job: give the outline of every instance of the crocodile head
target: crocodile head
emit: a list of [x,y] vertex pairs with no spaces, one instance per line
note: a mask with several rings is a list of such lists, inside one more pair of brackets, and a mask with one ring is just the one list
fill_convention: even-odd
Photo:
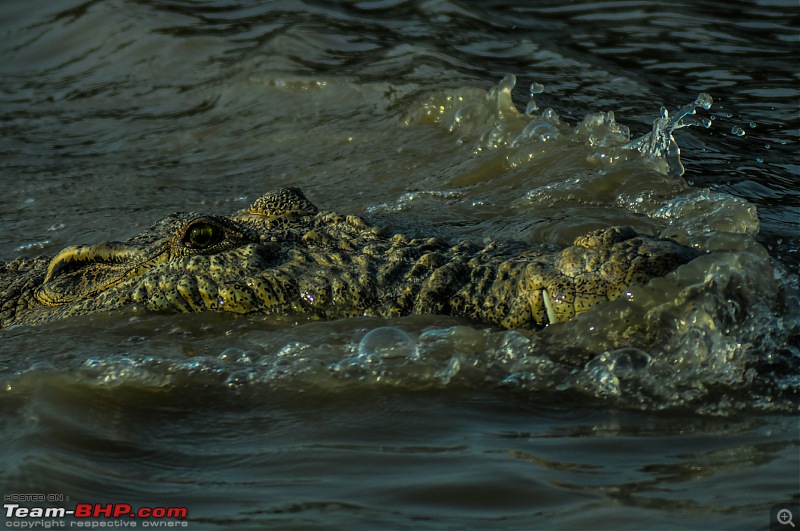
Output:
[[574,245],[562,250],[533,246],[525,250],[496,241],[483,246],[462,242],[452,245],[436,238],[412,239],[399,234],[389,235],[359,217],[319,211],[297,188],[284,188],[263,195],[248,208],[229,217],[186,213],[171,214],[129,241],[67,247],[50,260],[0,262],[0,326],[38,323],[73,315],[81,315],[130,306],[156,312],[216,311],[288,315],[302,314],[323,319],[361,315],[396,316],[417,313],[451,314],[510,328],[521,328],[567,320],[599,303],[619,297],[629,287],[666,274],[698,253],[673,241],[642,235],[628,228],[603,229],[578,238]]
[[252,230],[223,217],[203,215],[192,213],[176,213],[164,218],[142,233],[124,242],[108,242],[95,245],[78,245],[65,248],[50,261],[43,283],[35,292],[36,299],[45,307],[58,307],[93,298],[131,279],[141,277],[160,265],[178,262],[191,263],[191,257],[224,253],[247,244],[260,241],[258,235]]

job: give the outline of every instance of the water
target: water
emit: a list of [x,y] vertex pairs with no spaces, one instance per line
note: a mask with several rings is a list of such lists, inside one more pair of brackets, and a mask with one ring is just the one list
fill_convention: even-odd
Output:
[[[491,329],[448,317],[360,318],[323,322],[253,316],[112,314],[0,331],[0,482],[4,494],[39,493],[70,497],[50,505],[117,502],[140,506],[188,507],[191,528],[375,527],[608,528],[768,528],[772,505],[800,502],[798,442],[800,215],[797,6],[795,2],[698,3],[398,2],[4,2],[0,8],[0,182],[0,259],[55,253],[66,245],[125,239],[176,209],[231,214],[275,186],[299,185],[321,209],[358,214],[405,234],[480,241],[486,238],[563,245],[587,230],[620,223],[714,252],[596,312],[532,333]],[[681,114],[701,127],[672,129]]]

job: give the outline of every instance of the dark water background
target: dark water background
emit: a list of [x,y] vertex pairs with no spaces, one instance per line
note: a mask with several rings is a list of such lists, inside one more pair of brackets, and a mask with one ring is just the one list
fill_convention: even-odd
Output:
[[[351,319],[328,323],[213,315],[104,315],[0,332],[0,479],[3,493],[63,493],[74,503],[124,502],[137,506],[188,506],[192,528],[373,527],[398,528],[768,528],[771,506],[800,502],[798,337],[800,73],[800,13],[797,2],[481,2],[425,1],[302,2],[12,1],[0,3],[0,259],[55,253],[66,245],[125,239],[176,209],[231,214],[273,187],[296,184],[322,209],[359,214],[406,232],[456,239],[512,239],[563,244],[582,231],[618,223],[672,236],[713,254],[616,306],[534,334],[498,331],[443,317]],[[685,181],[623,148],[626,125],[634,138],[647,134],[662,105],[672,112],[703,92],[712,95],[711,127],[678,130]],[[545,86],[530,117],[524,114],[533,81]],[[586,115],[610,112],[592,123],[580,126]]]

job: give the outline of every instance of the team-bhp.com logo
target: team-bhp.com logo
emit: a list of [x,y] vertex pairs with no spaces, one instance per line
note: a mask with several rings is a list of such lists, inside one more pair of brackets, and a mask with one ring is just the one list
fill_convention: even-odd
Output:
[[[134,509],[130,504],[122,503],[93,504],[87,503],[78,503],[72,511],[61,507],[24,507],[17,503],[4,503],[3,507],[6,519],[6,527],[22,529],[76,527],[135,527],[139,525],[143,527],[188,527],[188,509],[184,507],[141,507]],[[68,516],[72,520],[64,521]]]

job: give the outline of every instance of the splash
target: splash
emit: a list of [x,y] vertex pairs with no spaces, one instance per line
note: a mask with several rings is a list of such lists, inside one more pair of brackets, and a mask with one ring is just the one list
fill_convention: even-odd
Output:
[[683,175],[684,168],[680,160],[680,149],[673,136],[673,132],[678,129],[689,126],[700,126],[706,128],[710,127],[712,121],[708,118],[695,116],[697,107],[707,110],[711,108],[713,101],[711,96],[706,93],[701,93],[693,102],[680,108],[675,114],[675,118],[670,118],[669,112],[665,107],[661,107],[661,116],[654,121],[652,131],[644,136],[630,142],[624,147],[638,150],[648,162],[655,165],[662,159],[666,161],[668,166],[668,174],[672,177],[679,177]]
[[529,139],[537,139],[543,141],[556,138],[559,136],[560,117],[556,111],[549,107],[545,109],[537,116],[536,113],[539,109],[535,99],[536,96],[544,92],[544,85],[534,82],[529,86],[530,96],[525,112],[525,115],[530,118],[530,122],[524,127],[522,131],[510,144],[513,147],[520,145]]
[[[470,97],[445,97],[447,103],[443,106],[440,101],[441,95],[434,96],[431,102],[422,107],[430,117],[430,109],[439,109],[441,123],[451,132],[460,134],[459,143],[474,143],[473,136],[477,134],[479,138],[473,149],[474,154],[490,149],[512,148],[533,141],[544,141],[558,137],[563,127],[557,112],[551,108],[547,108],[540,112],[533,96],[544,92],[544,86],[534,83],[530,86],[531,96],[525,113],[520,113],[512,99],[512,92],[516,85],[517,79],[513,74],[506,74],[498,84],[487,92]],[[426,121],[424,117],[418,117],[408,121]],[[448,109],[446,104],[457,103],[457,107]]]
[[[672,134],[678,129],[690,126],[710,127],[711,119],[696,116],[697,108],[710,109],[713,101],[710,95],[702,93],[692,102],[671,113],[663,107],[650,132],[642,137],[631,140],[629,128],[616,122],[613,111],[588,114],[575,128],[568,127],[552,107],[541,109],[536,100],[546,89],[541,83],[533,82],[529,87],[529,98],[524,112],[520,112],[512,101],[512,93],[518,79],[512,74],[507,74],[497,85],[481,95],[446,97],[444,102],[440,101],[442,95],[438,95],[422,107],[426,116],[410,120],[423,122],[434,116],[452,132],[460,134],[459,143],[474,143],[473,154],[489,149],[512,149],[562,138],[569,140],[585,140],[590,146],[638,151],[645,162],[661,173],[676,178],[684,174],[684,168],[680,160],[680,149]],[[610,154],[605,152],[594,157],[605,163],[627,158],[624,154]]]

